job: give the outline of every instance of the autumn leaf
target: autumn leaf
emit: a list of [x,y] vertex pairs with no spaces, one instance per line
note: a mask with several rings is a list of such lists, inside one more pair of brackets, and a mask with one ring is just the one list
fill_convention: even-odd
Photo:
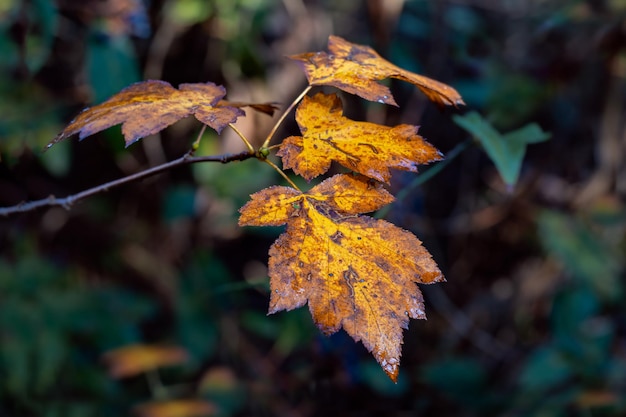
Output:
[[235,122],[238,117],[246,114],[237,106],[225,105],[221,100],[226,94],[224,87],[211,83],[181,84],[177,90],[165,81],[150,80],[130,85],[101,104],[85,109],[50,143],[48,147],[76,133],[82,139],[115,125],[122,124],[122,132],[127,146],[142,138],[158,132],[183,118],[193,115],[200,121],[220,133],[229,123]]
[[161,367],[181,364],[188,360],[188,353],[182,348],[174,346],[160,346],[152,345],[135,344],[125,346],[106,352],[103,357],[108,366],[110,375],[114,378],[122,378],[132,376]]
[[312,97],[304,97],[296,113],[296,118],[303,136],[291,136],[284,140],[277,155],[281,157],[285,168],[293,169],[296,173],[309,180],[328,171],[333,160],[345,167],[383,182],[389,182],[390,176],[389,167],[412,172],[417,172],[417,165],[442,159],[440,152],[417,134],[418,127],[406,124],[390,127],[367,122],[357,122],[344,117],[341,100],[334,94],[328,95],[319,93]]
[[138,405],[134,408],[134,412],[140,417],[203,417],[217,414],[218,410],[214,404],[205,400],[197,399],[176,399],[174,400],[168,400],[151,402]]
[[294,60],[301,61],[310,85],[330,85],[368,100],[398,106],[389,89],[376,81],[388,78],[395,78],[414,84],[432,101],[440,105],[465,105],[459,93],[453,88],[445,84],[421,75],[416,74],[396,66],[383,58],[370,47],[351,43],[338,36],[330,36],[328,44],[329,53],[323,52],[312,52],[290,56]]
[[270,248],[269,270],[271,293],[269,313],[294,309],[308,303],[313,319],[322,333],[331,334],[342,328],[354,339],[361,342],[373,355],[390,378],[395,381],[398,373],[403,335],[402,331],[408,327],[409,318],[425,319],[423,297],[416,283],[430,283],[443,281],[443,276],[431,256],[414,235],[383,220],[378,220],[358,214],[374,211],[391,202],[394,198],[379,183],[361,176],[341,174],[329,178],[305,193],[286,187],[274,186],[253,194],[250,201],[240,209],[239,225],[273,226],[287,224],[286,230]]

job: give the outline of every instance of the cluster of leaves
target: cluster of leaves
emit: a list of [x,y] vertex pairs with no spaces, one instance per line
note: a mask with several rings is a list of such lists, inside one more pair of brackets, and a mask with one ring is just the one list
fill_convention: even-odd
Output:
[[[221,415],[240,414],[243,406],[254,414],[323,414],[332,411],[429,414],[622,415],[626,407],[626,366],[623,339],[624,215],[618,147],[619,129],[621,66],[615,66],[624,55],[624,4],[569,1],[531,6],[525,14],[508,1],[485,9],[474,2],[405,2],[396,22],[377,9],[367,20],[363,5],[329,1],[304,18],[319,29],[318,17],[382,47],[388,60],[413,71],[445,75],[478,114],[452,117],[478,141],[436,142],[447,158],[412,175],[394,177],[396,203],[384,207],[374,215],[406,225],[426,221],[448,280],[454,280],[453,291],[429,287],[429,322],[420,324],[419,334],[407,332],[398,384],[381,377],[379,364],[360,355],[362,349],[342,331],[328,339],[317,334],[306,309],[265,317],[263,305],[269,297],[263,268],[254,269],[259,256],[257,241],[267,248],[277,228],[252,228],[235,235],[236,211],[252,193],[272,184],[274,173],[255,164],[200,164],[91,200],[69,213],[57,208],[3,219],[0,234],[6,282],[0,299],[7,324],[0,331],[6,352],[0,362],[2,415],[87,415],[87,408],[117,415],[147,398],[144,379],[128,377],[111,383],[95,360],[107,349],[160,342],[175,343],[189,352],[191,360],[173,369],[159,368],[159,376],[172,393],[164,398],[151,370],[145,370],[153,400],[193,397],[214,401]],[[161,163],[148,152],[160,141],[151,139],[122,154],[121,142],[61,143],[39,157],[27,147],[41,148],[61,129],[68,104],[99,103],[140,77],[166,79],[176,86],[190,80],[229,80],[229,97],[250,87],[246,80],[266,75],[268,89],[286,85],[287,71],[273,64],[308,30],[291,13],[286,20],[283,3],[264,0],[150,2],[155,34],[177,29],[173,45],[133,49],[130,36],[116,36],[99,21],[82,20],[102,5],[144,2],[127,0],[68,2],[7,0],[0,5],[2,91],[5,98],[0,123],[2,205],[80,189],[96,181],[130,170],[129,161]],[[104,282],[118,281],[149,295],[174,278],[177,286],[197,282],[194,289],[171,288],[139,326],[126,311],[140,301],[119,288],[98,299],[80,292],[78,309],[67,298],[87,286],[99,294]],[[515,171],[527,146],[507,142],[512,132],[534,119],[554,133],[553,142],[527,147],[530,153],[518,172],[519,186],[505,190],[498,178]],[[412,85],[392,82],[394,95],[404,110],[367,105],[348,109],[352,118],[364,120],[363,110],[411,121],[420,108],[404,105]],[[429,138],[457,138],[463,135],[430,105],[419,122]],[[31,268],[34,297],[21,290],[26,278],[22,264],[32,266],[50,261],[63,268],[50,280],[40,268]],[[172,136],[186,137],[192,122],[164,132],[166,156],[183,153],[186,141],[171,142]],[[219,145],[210,132],[195,152],[210,156]],[[236,382],[228,388],[239,407],[228,408],[221,397],[226,381]],[[16,61],[23,56],[34,78],[22,79]],[[36,238],[29,257],[18,243],[23,235]],[[106,356],[109,365],[122,354],[138,351],[121,348]],[[87,317],[101,322],[76,329],[75,321]],[[28,28],[26,43],[18,41],[14,28]],[[246,251],[231,250],[232,238],[245,243]],[[128,246],[145,251],[140,258],[134,251],[119,258]],[[59,363],[59,341],[64,342],[65,361]],[[154,51],[168,55],[154,66]],[[163,316],[175,303],[174,321]],[[234,274],[215,269],[222,261]],[[245,77],[233,79],[233,67]],[[50,13],[49,4],[65,9]],[[115,137],[116,128],[101,137]],[[377,20],[385,31],[373,30]],[[27,23],[11,28],[10,21]]]
[[[385,60],[371,48],[351,43],[337,36],[330,36],[328,52],[313,52],[290,57],[301,64],[309,83],[299,97],[287,108],[262,145],[257,149],[231,124],[244,114],[242,106],[269,113],[275,110],[271,104],[234,103],[225,100],[225,89],[212,83],[181,85],[177,90],[166,82],[153,80],[133,84],[103,103],[85,110],[62,131],[47,147],[75,134],[83,138],[120,123],[127,146],[190,115],[218,132],[229,126],[237,132],[249,150],[241,159],[254,157],[273,166],[292,186],[273,186],[252,195],[251,201],[241,208],[239,225],[274,226],[287,224],[286,230],[270,248],[269,270],[271,294],[270,313],[297,308],[308,303],[314,321],[325,334],[331,334],[342,328],[354,339],[363,343],[393,381],[398,376],[403,330],[408,327],[409,318],[425,318],[423,297],[416,283],[427,284],[443,281],[443,276],[431,256],[414,235],[388,222],[362,215],[391,203],[395,198],[383,187],[391,178],[390,168],[416,173],[418,165],[440,160],[442,155],[418,134],[416,126],[406,124],[390,127],[350,120],[342,115],[342,103],[337,95],[322,93],[306,96],[314,86],[331,86],[372,101],[396,105],[390,90],[376,81],[386,78],[396,78],[414,84],[438,105],[462,105],[463,101],[457,91],[447,85],[402,69]],[[304,193],[267,157],[276,147],[285,167],[308,180],[326,173],[334,161],[353,172],[334,175]],[[296,119],[303,136],[293,136],[272,147],[270,142],[278,126],[297,103]],[[196,143],[188,155],[198,147]]]

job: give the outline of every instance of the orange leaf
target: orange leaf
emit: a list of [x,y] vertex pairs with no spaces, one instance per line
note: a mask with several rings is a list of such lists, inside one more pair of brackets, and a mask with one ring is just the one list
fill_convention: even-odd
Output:
[[204,400],[194,399],[182,399],[178,400],[174,400],[160,401],[141,404],[134,409],[135,413],[142,417],[201,417],[213,415],[217,413],[217,408],[214,404]]
[[391,202],[393,198],[380,184],[369,181],[365,177],[340,174],[327,179],[304,194],[286,187],[274,187],[252,194],[251,201],[241,208],[240,225],[276,225],[287,222],[287,229],[270,248],[269,270],[271,293],[269,313],[296,308],[308,303],[313,319],[322,332],[329,335],[343,328],[355,341],[362,341],[392,380],[397,378],[403,336],[401,330],[408,327],[409,318],[425,319],[423,296],[415,283],[431,283],[443,280],[443,276],[430,255],[414,235],[387,222],[358,214],[375,210]]
[[202,395],[214,393],[218,393],[231,392],[237,389],[237,378],[235,373],[230,368],[223,366],[215,366],[203,373],[197,384],[197,392]]
[[109,374],[114,378],[122,378],[136,375],[165,366],[176,365],[186,362],[188,358],[188,353],[182,348],[174,346],[160,346],[135,344],[108,351],[104,355],[104,359],[109,368]]
[[387,78],[395,78],[414,84],[432,101],[440,105],[463,105],[464,103],[459,93],[453,88],[445,84],[421,75],[416,74],[396,66],[383,58],[370,47],[351,43],[338,36],[330,36],[328,44],[329,53],[323,52],[313,52],[290,56],[289,58],[303,62],[303,67],[310,85],[329,85],[359,96],[368,100],[388,104],[397,105],[389,89],[375,81]]
[[388,167],[413,172],[417,172],[417,165],[442,159],[440,152],[417,134],[417,127],[405,124],[389,127],[367,122],[355,122],[343,116],[341,100],[334,94],[328,95],[319,93],[312,97],[304,97],[296,113],[296,119],[304,136],[292,136],[285,139],[277,155],[281,157],[285,168],[289,168],[308,180],[324,173],[330,168],[331,161],[335,161],[350,169],[383,182],[388,182],[391,176]]
[[193,115],[201,122],[219,132],[230,123],[235,122],[238,117],[245,114],[242,110],[236,107],[225,105],[219,101],[226,95],[224,87],[211,83],[181,84],[178,90],[165,81],[149,80],[133,84],[119,92],[103,103],[84,110],[50,143],[48,147],[66,138],[78,133],[80,140],[117,124],[122,124],[122,131],[127,146],[142,138],[160,131],[183,118]]
[[581,407],[587,408],[596,407],[606,407],[610,406],[615,405],[620,401],[619,397],[614,392],[605,390],[587,390],[578,394],[576,400],[577,405]]

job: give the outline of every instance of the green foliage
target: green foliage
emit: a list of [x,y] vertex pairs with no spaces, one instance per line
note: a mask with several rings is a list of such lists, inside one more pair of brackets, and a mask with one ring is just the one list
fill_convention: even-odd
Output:
[[519,177],[527,145],[542,142],[548,140],[550,135],[542,131],[540,127],[533,123],[516,130],[503,135],[496,130],[476,112],[471,112],[461,116],[455,115],[453,118],[455,123],[463,128],[475,137],[482,146],[487,154],[494,163],[503,180],[507,185],[511,186],[515,185]]
[[[0,386],[0,398],[3,404],[9,404],[10,397],[18,402],[14,405],[18,410],[39,415],[72,414],[95,410],[94,405],[104,396],[115,402],[115,387],[99,365],[99,356],[108,349],[140,340],[139,324],[153,311],[153,303],[148,299],[112,286],[90,288],[80,283],[77,272],[61,270],[44,259],[25,253],[16,263],[0,260],[0,298],[2,305],[0,321],[0,372],[3,382]],[[9,410],[0,405],[0,412],[5,415]]]
[[573,278],[579,281],[604,300],[615,302],[623,298],[624,290],[622,278],[623,264],[623,255],[615,246],[611,239],[607,239],[607,230],[600,225],[589,221],[585,222],[576,218],[555,212],[544,211],[538,220],[539,231],[546,250],[560,262]]
[[[552,322],[553,338],[532,352],[527,359],[518,379],[521,392],[517,397],[520,407],[532,409],[539,415],[562,415],[563,409],[574,404],[582,410],[588,407],[582,399],[587,393],[612,391],[616,386],[610,382],[611,369],[617,364],[612,356],[610,349],[614,338],[613,324],[600,315],[601,305],[581,286],[567,287],[556,296],[552,310]],[[605,410],[613,413],[623,410],[624,404],[614,402]],[[625,383],[626,379],[622,378],[620,384]]]
[[[33,73],[41,68],[50,54],[55,34],[57,30],[59,17],[55,2],[51,0],[33,0],[29,6],[17,0],[4,0],[0,6],[0,50],[4,52],[2,66],[8,66],[25,65],[25,69]],[[10,38],[10,24],[17,18],[23,19],[30,24],[29,30],[24,34],[24,43],[22,51],[17,45],[6,41]]]
[[137,65],[137,59],[130,38],[126,36],[109,36],[96,30],[91,36],[88,48],[87,69],[92,90],[94,102],[101,102],[128,85],[140,80],[139,71]]

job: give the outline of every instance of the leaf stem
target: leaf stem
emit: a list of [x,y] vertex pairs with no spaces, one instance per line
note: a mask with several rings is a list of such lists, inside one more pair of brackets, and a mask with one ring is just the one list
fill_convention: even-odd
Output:
[[272,129],[269,133],[266,139],[261,147],[263,148],[267,148],[277,130],[282,123],[286,117],[297,104],[297,103],[301,101],[306,94],[310,91],[312,87],[311,85],[307,85],[307,86],[301,93],[289,106],[283,113]]
[[255,151],[253,147],[242,132],[238,129],[231,123],[230,122],[229,127],[234,130],[236,134],[240,137],[245,144],[248,149],[249,153],[254,153]]
[[175,167],[202,162],[215,162],[226,163],[236,161],[242,161],[256,157],[254,151],[247,151],[235,154],[229,154],[202,156],[193,157],[193,147],[184,155],[174,160],[116,180],[111,181],[69,196],[62,198],[58,198],[52,195],[44,199],[27,202],[23,202],[13,206],[5,207],[0,207],[0,216],[6,216],[11,214],[27,212],[43,207],[60,206],[69,210],[74,203],[85,198],[107,191],[112,188],[157,174]]
[[293,188],[300,192],[302,192],[296,184],[285,174],[283,170],[282,170],[272,162],[271,161],[267,159],[263,159],[264,162],[268,164],[276,170]]
[[207,126],[206,124],[202,124],[202,127],[196,139],[192,144],[192,147],[188,153],[188,155],[192,156],[196,152],[199,147],[201,139],[206,130]]

